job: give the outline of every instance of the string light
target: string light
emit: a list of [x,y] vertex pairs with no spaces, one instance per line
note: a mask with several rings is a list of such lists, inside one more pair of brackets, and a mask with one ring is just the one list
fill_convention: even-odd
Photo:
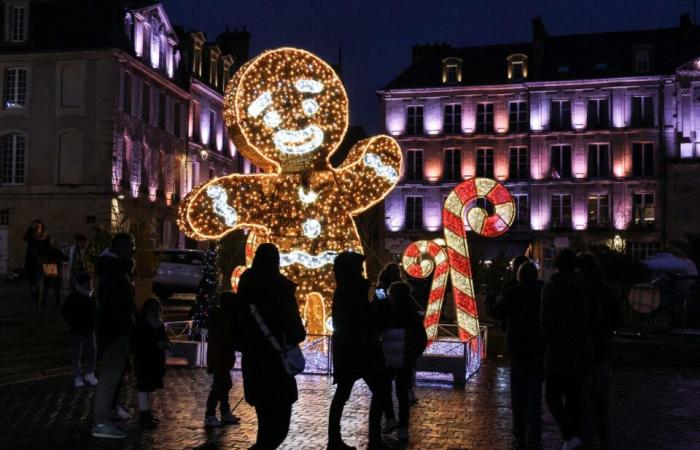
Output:
[[[297,298],[309,333],[328,333],[328,314],[335,285],[332,263],[338,253],[347,250],[363,252],[353,217],[381,201],[396,185],[402,162],[400,147],[391,137],[380,135],[358,142],[339,167],[333,168],[329,159],[344,138],[348,123],[348,99],[342,83],[333,69],[313,54],[299,49],[282,48],[266,52],[242,66],[227,86],[224,104],[224,116],[229,136],[243,156],[266,172],[257,174],[235,174],[211,180],[190,192],[180,205],[178,223],[187,236],[197,240],[218,239],[235,229],[251,229],[245,251],[248,265],[259,243],[270,242],[279,247],[282,271],[298,285]],[[207,194],[209,187],[221,189],[226,198],[216,189],[214,198]]]

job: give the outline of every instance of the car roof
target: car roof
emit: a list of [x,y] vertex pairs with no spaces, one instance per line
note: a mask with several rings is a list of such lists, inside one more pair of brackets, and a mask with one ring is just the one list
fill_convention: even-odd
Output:
[[204,252],[200,250],[192,249],[157,249],[153,252],[160,253],[186,253],[202,255],[204,254]]

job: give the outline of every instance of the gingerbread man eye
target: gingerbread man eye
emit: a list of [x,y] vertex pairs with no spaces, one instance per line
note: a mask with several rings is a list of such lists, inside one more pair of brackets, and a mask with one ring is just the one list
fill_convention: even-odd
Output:
[[302,107],[306,116],[312,116],[318,111],[319,107],[318,103],[315,100],[311,99],[305,99],[302,103]]
[[317,94],[323,91],[324,86],[323,83],[316,80],[308,79],[299,79],[293,84],[298,92],[305,93]]
[[275,128],[279,126],[282,120],[280,114],[275,110],[269,110],[263,117],[263,121],[265,125],[271,128]]

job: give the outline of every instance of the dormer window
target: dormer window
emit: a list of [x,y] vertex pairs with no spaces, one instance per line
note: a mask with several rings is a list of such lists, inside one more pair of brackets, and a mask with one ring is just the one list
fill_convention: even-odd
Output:
[[202,70],[202,44],[198,42],[195,42],[193,52],[193,66],[192,70],[196,75],[201,76]]
[[518,80],[522,79],[527,78],[527,56],[523,54],[515,54],[508,56],[507,61],[508,65],[507,76],[509,80]]
[[231,71],[232,60],[230,56],[226,56],[222,58],[222,87],[226,88],[225,87],[231,76],[230,70]]
[[643,49],[637,49],[635,53],[635,72],[642,73],[649,72],[650,68],[650,50],[645,48]]
[[594,65],[594,69],[597,71],[604,71],[608,69],[607,63],[598,63]]
[[124,31],[127,37],[130,42],[133,41],[133,19],[131,13],[127,12],[125,16],[124,23]]
[[569,73],[570,71],[570,66],[568,65],[563,65],[559,66],[558,69],[557,69],[559,73]]
[[442,80],[443,84],[451,84],[460,83],[462,80],[462,60],[454,57],[443,59],[442,64]]
[[212,53],[212,56],[210,62],[210,69],[209,80],[210,84],[214,86],[218,86],[218,58],[215,53]]

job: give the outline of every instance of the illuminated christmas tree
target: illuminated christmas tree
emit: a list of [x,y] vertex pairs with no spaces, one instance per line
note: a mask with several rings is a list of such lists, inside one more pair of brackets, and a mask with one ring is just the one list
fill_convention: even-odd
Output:
[[201,330],[208,328],[208,315],[210,308],[216,306],[217,298],[220,286],[220,276],[217,264],[217,256],[218,252],[217,245],[212,243],[206,253],[203,268],[203,274],[198,287],[196,296],[196,300],[191,312],[192,325],[190,333],[191,338],[198,339],[201,335]]

